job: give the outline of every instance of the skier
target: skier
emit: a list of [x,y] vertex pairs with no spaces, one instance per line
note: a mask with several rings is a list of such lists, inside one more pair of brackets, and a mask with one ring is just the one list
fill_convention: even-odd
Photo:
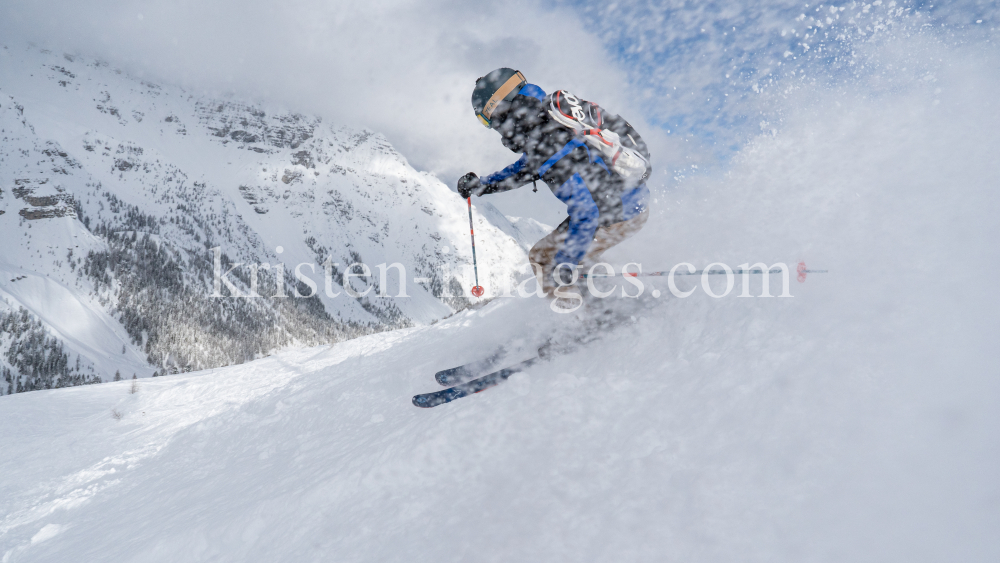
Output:
[[507,191],[542,179],[558,199],[567,205],[568,217],[551,233],[536,243],[528,255],[535,274],[544,294],[552,296],[557,287],[571,285],[577,280],[577,267],[589,268],[607,250],[638,232],[648,219],[648,188],[644,185],[651,171],[649,153],[643,140],[627,121],[563,90],[547,95],[540,87],[527,83],[521,72],[508,68],[499,68],[478,79],[472,95],[472,107],[482,125],[499,132],[503,145],[521,156],[516,162],[499,171],[481,178],[471,171],[458,181],[458,192],[463,198]]

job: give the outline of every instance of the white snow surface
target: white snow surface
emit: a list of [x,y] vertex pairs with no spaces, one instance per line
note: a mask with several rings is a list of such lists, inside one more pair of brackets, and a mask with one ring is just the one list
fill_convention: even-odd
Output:
[[648,271],[686,260],[695,264],[797,261],[831,271],[792,285],[793,298],[739,298],[740,282],[729,296],[674,298],[660,279],[637,300],[609,299],[607,306],[635,317],[580,349],[540,363],[495,389],[429,410],[413,408],[410,396],[435,389],[434,371],[485,356],[501,343],[534,338],[579,323],[577,315],[555,315],[542,300],[509,298],[431,324],[312,349],[290,350],[242,366],[141,381],[137,394],[124,382],[15,395],[0,401],[3,446],[0,450],[0,556],[4,562],[350,561],[991,562],[1000,558],[1000,365],[996,353],[1000,308],[993,285],[998,272],[1000,115],[995,94],[1000,88],[996,59],[946,51],[949,62],[934,77],[873,90],[792,92],[782,129],[745,147],[726,174],[687,178],[676,190],[658,192],[648,228],[608,255],[613,261],[639,260]]

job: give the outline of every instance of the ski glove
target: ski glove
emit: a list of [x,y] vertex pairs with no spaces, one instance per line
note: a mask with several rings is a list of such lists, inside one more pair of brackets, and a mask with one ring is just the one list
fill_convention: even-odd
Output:
[[626,179],[634,178],[638,180],[644,176],[647,170],[648,163],[638,151],[622,146],[619,135],[609,129],[599,130],[594,128],[582,131],[586,143],[600,152],[605,161],[617,174]]
[[459,179],[457,186],[457,190],[463,199],[468,199],[474,192],[477,196],[481,194],[481,184],[478,177],[475,173],[470,172]]

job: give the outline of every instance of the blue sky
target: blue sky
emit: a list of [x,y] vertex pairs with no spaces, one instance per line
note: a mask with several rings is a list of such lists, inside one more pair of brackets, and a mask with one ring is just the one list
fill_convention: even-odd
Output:
[[996,48],[988,44],[989,29],[997,25],[997,2],[965,1],[953,2],[806,2],[783,0],[747,3],[708,1],[647,1],[611,3],[600,0],[577,2],[552,0],[552,7],[571,10],[580,16],[587,30],[597,36],[615,61],[626,72],[645,119],[672,133],[689,134],[715,146],[718,155],[740,147],[748,137],[760,133],[761,112],[773,119],[774,106],[761,91],[786,88],[805,77],[834,87],[881,70],[870,46],[889,36],[914,33],[959,34],[966,40],[982,41],[985,48]]

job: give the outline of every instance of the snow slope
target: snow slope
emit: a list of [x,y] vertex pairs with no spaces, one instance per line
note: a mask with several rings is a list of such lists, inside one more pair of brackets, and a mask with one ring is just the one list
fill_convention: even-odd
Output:
[[1000,308],[992,282],[998,274],[997,153],[1000,149],[997,60],[975,52],[908,43],[906,51],[946,59],[932,77],[836,93],[815,89],[791,92],[783,128],[744,148],[726,175],[689,177],[673,191],[660,191],[651,224],[608,258],[641,261],[648,271],[677,263],[805,261],[831,272],[792,286],[793,298],[739,298],[741,280],[725,298],[710,298],[689,278],[679,284],[693,295],[676,299],[657,278],[638,300],[608,299],[608,307],[634,319],[586,346],[538,365],[497,388],[428,411],[412,407],[410,396],[434,389],[433,371],[489,354],[497,344],[572,328],[577,316],[551,314],[542,300],[506,298],[438,322],[321,347],[283,352],[242,366],[144,381],[135,395],[127,382],[10,396],[0,406],[4,435],[0,458],[0,550],[4,561],[369,561],[986,562],[1000,560],[1000,382],[996,346]]
[[984,388],[981,375],[960,369],[943,388],[893,347],[869,341],[873,334],[899,325],[823,334],[814,319],[836,313],[823,296],[837,290],[830,282],[803,285],[795,299],[772,304],[748,300],[642,301],[643,316],[582,351],[553,359],[485,393],[428,411],[411,407],[408,397],[434,388],[433,371],[476,357],[488,344],[525,334],[525,314],[548,326],[561,322],[535,301],[503,300],[430,327],[403,330],[275,356],[224,370],[143,381],[137,394],[128,394],[128,382],[8,397],[3,409],[9,432],[3,455],[2,544],[7,561],[314,561],[609,561],[934,561],[960,553],[962,561],[987,561],[999,554],[995,530],[996,463],[995,449],[996,381]]

